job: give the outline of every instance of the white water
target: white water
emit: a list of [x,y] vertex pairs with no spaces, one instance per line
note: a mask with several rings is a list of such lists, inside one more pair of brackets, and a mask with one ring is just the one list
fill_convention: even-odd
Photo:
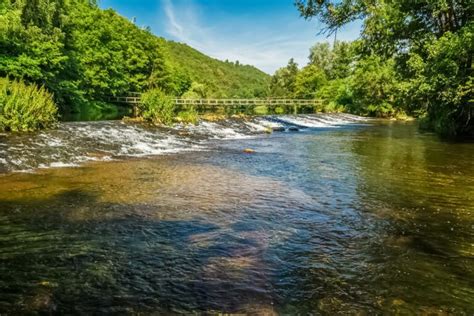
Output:
[[336,128],[350,124],[359,124],[367,119],[356,116],[345,114],[319,114],[315,115],[290,115],[255,117],[249,120],[230,119],[218,122],[200,122],[197,126],[189,125],[177,125],[171,128],[161,128],[115,121],[63,123],[57,130],[52,130],[35,133],[0,135],[0,172],[19,171],[25,171],[43,168],[75,167],[89,161],[101,161],[131,157],[141,157],[177,153],[185,151],[192,151],[205,150],[219,140],[243,139],[251,137],[256,137],[272,130],[286,130],[290,129],[303,131],[313,129]]

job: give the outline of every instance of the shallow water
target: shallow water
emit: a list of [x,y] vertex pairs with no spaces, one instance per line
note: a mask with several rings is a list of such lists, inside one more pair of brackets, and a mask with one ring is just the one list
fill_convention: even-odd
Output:
[[[3,136],[3,173],[0,177],[0,312],[14,314],[35,311],[63,313],[172,313],[209,312],[272,314],[354,314],[364,312],[371,314],[474,314],[474,144],[442,142],[430,134],[420,134],[414,123],[362,122],[358,118],[297,116],[265,117],[266,121],[207,123],[195,128],[156,129],[120,123],[77,123],[63,125],[58,131],[29,135]],[[299,126],[299,132],[263,133],[265,126]],[[77,168],[53,168],[57,162],[79,164]],[[243,148],[254,148],[255,154],[243,154]],[[95,158],[79,160],[78,156]],[[54,147],[54,140],[63,143]]]

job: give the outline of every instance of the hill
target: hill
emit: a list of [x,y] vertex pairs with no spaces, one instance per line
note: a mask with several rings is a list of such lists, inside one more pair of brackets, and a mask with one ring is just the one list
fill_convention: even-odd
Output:
[[186,45],[165,40],[154,35],[146,28],[140,28],[111,9],[105,10],[99,8],[95,0],[37,0],[33,1],[19,0],[0,0],[0,77],[8,77],[43,86],[53,94],[63,113],[100,106],[111,96],[125,95],[131,92],[142,92],[152,88],[160,88],[167,94],[180,97],[256,97],[265,95],[269,81],[268,75],[251,66],[221,61],[211,58]]
[[243,65],[236,62],[223,61],[212,58],[200,52],[185,44],[164,40],[163,44],[168,52],[167,56],[171,62],[188,74],[193,81],[204,84],[209,89],[209,96],[216,97],[240,97],[245,98],[266,96],[270,78],[270,76],[253,66],[249,65]]

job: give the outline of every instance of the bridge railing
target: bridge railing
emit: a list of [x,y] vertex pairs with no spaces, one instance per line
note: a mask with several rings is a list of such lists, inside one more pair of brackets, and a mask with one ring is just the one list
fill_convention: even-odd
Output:
[[[320,105],[323,101],[315,99],[279,99],[275,98],[261,99],[193,99],[175,98],[174,101],[176,105],[193,105],[216,106],[242,106],[251,105],[255,106],[262,105],[307,105],[309,106],[314,105]],[[141,103],[141,99],[140,94],[136,93],[129,96],[109,97],[110,102],[136,105]]]

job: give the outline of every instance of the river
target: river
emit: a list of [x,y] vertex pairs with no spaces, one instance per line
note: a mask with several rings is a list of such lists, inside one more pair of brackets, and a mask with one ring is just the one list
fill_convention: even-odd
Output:
[[[370,120],[348,115],[313,115],[257,117],[250,120],[234,119],[223,122],[207,122],[195,127],[160,128],[119,121],[62,123],[57,130],[25,134],[0,135],[0,314],[14,314],[38,312],[65,314],[137,313],[182,314],[196,313],[301,314],[380,314],[473,315],[474,308],[474,144],[442,141],[432,134],[420,132],[415,123]],[[269,127],[281,131],[267,134]],[[256,152],[243,153],[246,147]]]

